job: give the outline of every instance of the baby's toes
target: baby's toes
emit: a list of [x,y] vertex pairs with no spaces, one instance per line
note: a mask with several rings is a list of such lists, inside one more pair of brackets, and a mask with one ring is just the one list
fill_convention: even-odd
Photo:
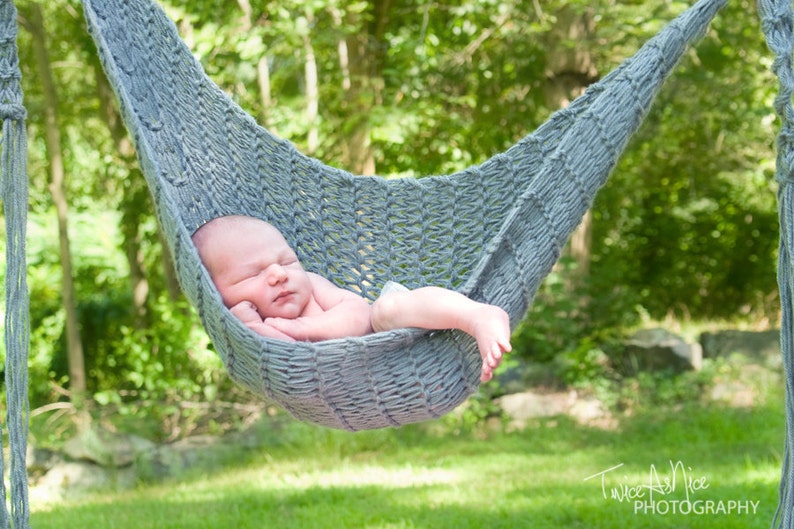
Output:
[[492,349],[492,353],[491,354],[493,358],[497,361],[500,361],[503,356],[503,351],[501,347],[500,347],[498,343],[495,343]]

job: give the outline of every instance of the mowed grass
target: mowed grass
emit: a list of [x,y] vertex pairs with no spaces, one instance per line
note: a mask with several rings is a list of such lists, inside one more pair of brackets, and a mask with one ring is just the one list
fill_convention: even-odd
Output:
[[[142,485],[133,491],[101,494],[73,503],[44,506],[32,499],[32,526],[38,529],[77,527],[96,529],[188,528],[332,528],[621,528],[631,527],[740,528],[769,528],[776,509],[785,430],[783,389],[772,388],[764,403],[751,408],[690,405],[664,410],[651,410],[622,420],[618,429],[604,430],[580,426],[563,417],[538,421],[523,431],[508,433],[498,430],[442,435],[447,429],[429,425],[351,434],[293,423],[265,433],[272,441],[254,452],[241,449],[239,463],[211,471],[196,472],[166,483]],[[657,488],[658,511],[635,512],[634,500],[619,501],[624,494],[643,494],[644,501],[649,499],[648,483],[662,484],[665,478],[677,479],[665,497]],[[690,503],[684,514],[678,512],[688,492]],[[604,475],[586,479],[615,467]]]

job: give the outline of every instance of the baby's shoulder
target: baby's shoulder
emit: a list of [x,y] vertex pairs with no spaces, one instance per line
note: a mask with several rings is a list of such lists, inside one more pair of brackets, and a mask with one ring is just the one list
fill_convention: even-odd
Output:
[[341,303],[359,303],[368,310],[368,302],[361,296],[351,291],[338,286],[322,276],[310,273],[309,277],[312,284],[313,296],[325,310],[332,308]]
[[311,272],[307,272],[310,282],[312,286],[315,291],[319,290],[331,292],[339,291],[343,291],[345,290],[336,285],[326,278],[318,274]]

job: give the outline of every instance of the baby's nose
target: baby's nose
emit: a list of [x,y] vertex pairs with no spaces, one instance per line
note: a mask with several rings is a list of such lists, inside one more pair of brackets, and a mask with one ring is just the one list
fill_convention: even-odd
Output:
[[286,270],[281,266],[277,264],[272,264],[268,271],[268,280],[271,286],[274,286],[284,281],[287,277]]

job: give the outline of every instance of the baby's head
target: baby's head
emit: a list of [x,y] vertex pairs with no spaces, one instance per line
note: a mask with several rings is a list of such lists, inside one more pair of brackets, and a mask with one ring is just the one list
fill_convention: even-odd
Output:
[[312,294],[312,288],[308,275],[302,267],[295,253],[278,230],[267,222],[248,216],[227,216],[217,218],[200,227],[192,237],[194,243],[204,264],[223,299],[225,305],[230,308],[242,302],[252,302],[262,318],[273,317],[295,318],[301,315]]

